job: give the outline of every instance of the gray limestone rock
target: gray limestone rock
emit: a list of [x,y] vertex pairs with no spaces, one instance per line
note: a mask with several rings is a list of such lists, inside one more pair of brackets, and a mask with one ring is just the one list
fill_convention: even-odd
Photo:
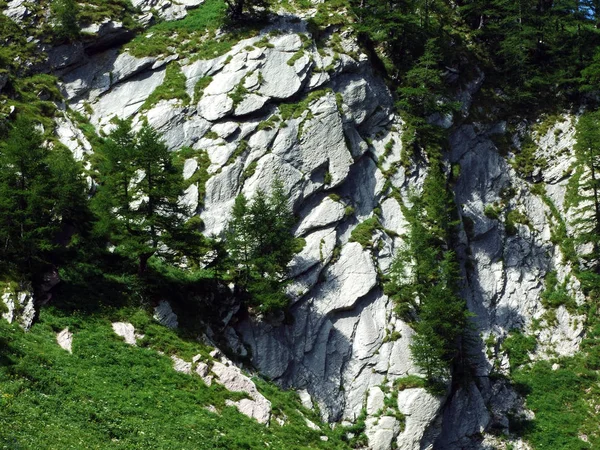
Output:
[[394,417],[384,415],[378,418],[368,418],[366,422],[366,428],[365,432],[368,438],[369,444],[369,449],[376,450],[390,450],[392,447],[392,443],[400,431],[400,425],[397,419]]
[[173,311],[169,302],[162,299],[154,309],[154,319],[158,321],[160,324],[172,329],[178,328],[178,320],[177,316]]
[[192,373],[192,364],[191,362],[187,362],[184,360],[175,355],[171,355],[171,359],[173,362],[173,368],[175,371],[189,375]]
[[429,394],[424,388],[414,388],[401,391],[398,395],[398,409],[406,418],[404,430],[399,435],[397,439],[397,448],[400,450],[412,450],[416,448],[420,448],[421,441],[427,429],[438,413],[441,406],[441,400]]
[[65,350],[70,353],[72,353],[73,332],[72,334],[67,327],[60,332],[56,334],[56,338],[58,345]]
[[231,403],[232,406],[236,406],[240,412],[250,417],[255,419],[260,423],[268,423],[271,415],[271,402],[258,392],[255,384],[236,367],[231,365],[226,365],[219,362],[215,362],[212,367],[212,371],[218,378],[218,382],[230,391],[235,392],[245,392],[250,398]]
[[111,324],[114,332],[119,336],[123,338],[126,343],[130,345],[136,345],[137,339],[141,338],[141,336],[135,333],[134,327],[131,323],[123,322],[116,322]]

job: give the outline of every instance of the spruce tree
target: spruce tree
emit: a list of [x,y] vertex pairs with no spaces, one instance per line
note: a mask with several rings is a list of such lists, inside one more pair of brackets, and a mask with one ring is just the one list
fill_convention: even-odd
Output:
[[586,112],[579,119],[576,129],[576,143],[574,148],[578,166],[578,174],[574,178],[576,185],[571,187],[573,192],[573,202],[577,210],[576,218],[572,221],[577,243],[582,244],[592,244],[592,252],[584,257],[596,263],[600,257],[600,111]]
[[249,202],[242,193],[236,198],[232,212],[232,217],[228,225],[226,236],[226,243],[233,268],[234,278],[238,293],[245,297],[248,303],[264,313],[286,308],[288,301],[284,291],[287,267],[293,256],[296,245],[292,230],[295,220],[289,205],[289,200],[279,179],[273,183],[270,195],[259,189]]
[[99,153],[101,157],[99,165],[100,181],[99,192],[95,199],[96,212],[101,218],[99,225],[99,230],[106,233],[118,252],[137,260],[138,274],[145,273],[149,258],[156,254],[167,257],[172,254],[168,247],[180,234],[185,232],[184,218],[192,213],[179,204],[179,197],[182,193],[182,175],[173,163],[172,157],[167,147],[160,139],[159,134],[145,122],[138,134],[132,132],[130,124],[125,121],[119,121],[116,128],[109,136]]
[[51,148],[44,140],[31,121],[23,117],[18,117],[0,149],[0,257],[6,265],[11,267],[26,277],[34,277],[52,262],[53,256],[58,247],[56,237],[63,224],[80,220],[85,209],[85,185],[82,179],[80,168],[68,150],[60,147]]

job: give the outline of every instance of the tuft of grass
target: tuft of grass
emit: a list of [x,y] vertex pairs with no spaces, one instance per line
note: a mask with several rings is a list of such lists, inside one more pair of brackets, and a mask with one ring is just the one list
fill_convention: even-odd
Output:
[[359,224],[352,230],[350,240],[352,242],[357,242],[361,244],[364,248],[372,246],[373,233],[377,230],[382,228],[382,227],[379,221],[376,217],[372,217]]
[[502,344],[502,348],[507,354],[509,358],[511,369],[512,370],[529,362],[529,353],[533,352],[537,345],[535,337],[526,335],[519,330],[512,330]]
[[505,225],[506,233],[510,236],[517,234],[517,229],[516,224],[520,224],[524,225],[531,226],[530,222],[527,216],[523,213],[516,210],[512,210],[507,213],[506,218]]
[[186,91],[186,77],[182,72],[178,63],[172,63],[167,66],[164,82],[154,90],[146,100],[142,106],[141,110],[148,110],[162,100],[177,99],[182,100],[183,104],[187,104],[191,101]]
[[194,101],[199,101],[202,97],[205,89],[209,86],[213,79],[214,78],[210,76],[206,76],[201,78],[196,82],[196,84],[194,88]]

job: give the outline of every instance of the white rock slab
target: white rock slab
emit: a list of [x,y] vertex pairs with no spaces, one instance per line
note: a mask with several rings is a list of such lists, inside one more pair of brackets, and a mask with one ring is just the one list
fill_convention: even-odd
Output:
[[72,352],[73,333],[71,333],[67,327],[61,331],[61,332],[57,333],[56,339],[59,346],[71,354]]

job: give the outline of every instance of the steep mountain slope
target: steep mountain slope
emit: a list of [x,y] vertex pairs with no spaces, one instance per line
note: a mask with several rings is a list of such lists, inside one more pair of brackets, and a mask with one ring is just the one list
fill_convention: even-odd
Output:
[[[223,234],[236,196],[269,189],[275,177],[282,180],[298,219],[295,232],[306,244],[290,263],[290,311],[277,317],[236,315],[237,300],[223,293],[222,324],[208,324],[207,336],[220,336],[236,354],[249,360],[258,371],[282,386],[307,392],[328,422],[364,422],[368,449],[435,449],[531,448],[519,438],[520,427],[531,414],[509,377],[526,360],[553,360],[577,354],[584,335],[583,293],[561,241],[569,231],[568,176],[575,161],[573,151],[576,117],[565,113],[556,123],[534,129],[524,121],[511,130],[505,122],[472,119],[471,103],[485,77],[481,73],[456,95],[463,101],[458,124],[450,118],[432,118],[449,131],[450,152],[444,157],[460,219],[458,252],[463,280],[461,292],[474,316],[467,362],[459,369],[446,393],[435,395],[425,389],[410,355],[412,328],[395,314],[393,301],[383,293],[384,277],[409,232],[406,211],[413,193],[422,191],[428,168],[426,159],[403,165],[403,118],[395,113],[393,96],[351,34],[331,30],[316,37],[303,17],[282,14],[261,30],[251,30],[219,49],[166,47],[147,52],[136,39],[123,48],[107,44],[85,57],[67,57],[52,65],[65,101],[55,119],[57,138],[86,164],[94,150],[87,120],[100,135],[114,128],[114,118],[131,118],[135,128],[146,118],[173,151],[187,146],[193,149],[183,168],[189,184],[181,201],[193,208],[204,223],[206,236]],[[525,178],[514,153],[524,149],[527,135],[533,138],[534,175]],[[511,343],[521,336],[535,336],[534,345],[525,345],[523,361],[516,361]],[[552,304],[543,299],[559,286],[571,300]],[[182,15],[165,7],[166,17]]]

